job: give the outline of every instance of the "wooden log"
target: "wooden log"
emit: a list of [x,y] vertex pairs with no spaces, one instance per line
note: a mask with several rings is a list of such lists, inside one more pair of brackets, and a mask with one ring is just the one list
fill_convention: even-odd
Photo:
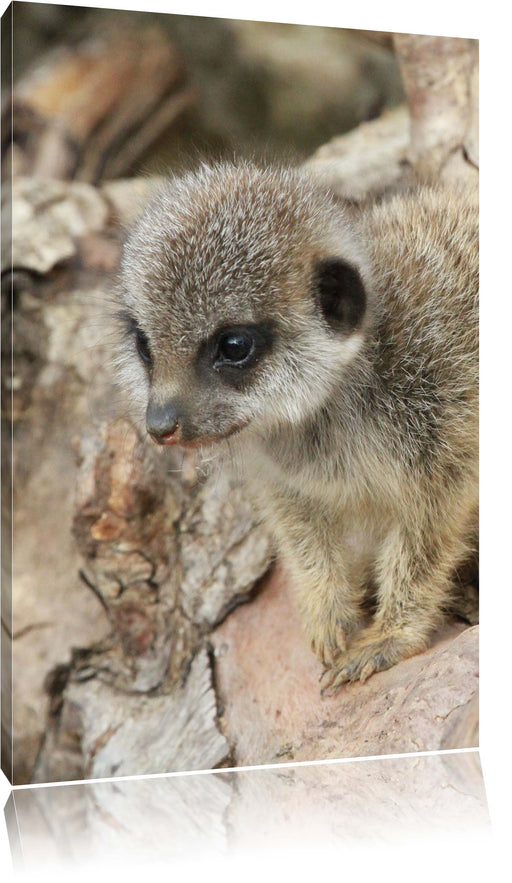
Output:
[[76,178],[82,181],[97,182],[126,174],[157,138],[170,128],[195,99],[192,90],[187,86],[183,60],[176,51],[164,30],[156,26],[137,27],[126,20],[102,20],[102,24],[85,37],[50,52],[16,84],[13,97],[12,131],[8,107],[4,119],[4,133],[12,135],[12,146],[6,145],[6,163],[12,158],[15,173],[62,179]]
[[[239,489],[214,474],[197,473],[194,460],[186,461],[143,440],[127,414],[114,382],[110,334],[105,332],[104,306],[109,297],[110,274],[105,275],[105,261],[113,269],[119,258],[119,228],[142,195],[152,192],[150,182],[133,181],[131,199],[126,198],[126,184],[97,190],[81,182],[66,183],[17,178],[13,192],[19,289],[16,299],[13,375],[7,351],[3,381],[11,386],[13,409],[16,529],[13,646],[16,676],[14,680],[15,782],[25,781],[48,714],[45,743],[36,765],[58,779],[72,777],[89,763],[77,751],[78,696],[68,700],[66,690],[74,683],[78,691],[92,680],[104,685],[96,691],[108,714],[112,695],[124,695],[129,705],[135,695],[173,696],[173,714],[198,695],[182,687],[191,676],[191,666],[212,628],[238,604],[248,599],[271,562],[270,544]],[[221,743],[215,716],[209,715],[212,745]],[[210,708],[216,706],[212,684],[201,693]],[[212,679],[209,653],[203,655],[206,681]],[[207,766],[220,760],[216,750],[202,759]],[[55,673],[46,679],[47,699],[42,699],[41,687],[50,666]],[[47,670],[41,670],[38,658],[44,658]]]
[[407,101],[401,106],[323,145],[306,161],[306,166],[319,180],[344,198],[357,202],[408,186],[425,179],[431,181],[441,180],[467,188],[467,192],[475,192],[478,184],[478,42],[471,40],[396,34],[393,39],[403,78]]
[[193,660],[185,682],[172,693],[148,694],[129,694],[113,689],[92,674],[84,679],[79,667],[73,667],[66,685],[66,694],[58,711],[58,726],[49,726],[33,775],[33,782],[60,781],[75,778],[102,778],[117,775],[132,775],[135,757],[139,774],[149,774],[214,768],[229,756],[230,745],[217,726],[216,696],[213,689],[211,667],[206,649],[202,648]]
[[434,179],[440,177],[476,184],[478,177],[478,41],[467,39],[396,34],[393,39],[402,75],[411,117],[411,141],[409,151],[409,159],[419,178]]

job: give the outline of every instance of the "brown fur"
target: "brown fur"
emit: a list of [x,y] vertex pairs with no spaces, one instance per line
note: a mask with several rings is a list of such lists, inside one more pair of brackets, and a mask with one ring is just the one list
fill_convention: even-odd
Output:
[[[151,415],[172,403],[178,426],[160,439],[165,443],[202,444],[224,437],[218,447],[228,455],[275,536],[277,545],[293,576],[307,634],[326,667],[326,689],[335,690],[346,680],[363,679],[423,649],[457,596],[457,576],[476,549],[478,498],[478,211],[472,201],[452,191],[423,187],[351,214],[299,172],[220,165],[168,185],[143,218],[127,244],[123,272],[123,304],[145,336],[151,355],[149,370],[137,364],[132,342],[125,353],[126,374]],[[247,370],[232,370],[227,379],[212,370],[205,342],[230,325],[268,328],[269,342]],[[367,624],[367,599],[374,601],[374,616]]]

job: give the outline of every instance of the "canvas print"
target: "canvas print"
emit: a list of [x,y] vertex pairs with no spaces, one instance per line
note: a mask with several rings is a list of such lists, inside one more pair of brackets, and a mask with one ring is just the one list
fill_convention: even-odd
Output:
[[2,768],[12,783],[23,784],[395,754],[478,746],[478,44],[477,40],[14,2],[4,15],[4,84],[9,78],[12,34],[12,88],[4,90],[3,194],[2,320]]

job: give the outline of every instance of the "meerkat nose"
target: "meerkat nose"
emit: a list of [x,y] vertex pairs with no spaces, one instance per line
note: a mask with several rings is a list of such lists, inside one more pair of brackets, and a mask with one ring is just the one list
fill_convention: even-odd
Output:
[[177,410],[173,403],[167,403],[163,405],[153,403],[149,403],[146,415],[146,427],[148,432],[155,441],[160,444],[172,444],[178,441],[178,432],[179,426]]

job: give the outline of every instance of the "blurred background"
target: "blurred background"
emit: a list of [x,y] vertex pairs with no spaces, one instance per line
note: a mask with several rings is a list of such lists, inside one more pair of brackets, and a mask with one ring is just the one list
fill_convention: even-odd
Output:
[[[13,6],[14,170],[58,177],[73,177],[92,182],[190,164],[190,155],[263,154],[301,160],[326,141],[380,115],[384,109],[397,105],[403,98],[400,76],[389,35],[367,31],[150,13],[143,13],[15,2]],[[4,58],[9,54],[8,28],[3,28]],[[4,124],[6,152],[10,127]]]

